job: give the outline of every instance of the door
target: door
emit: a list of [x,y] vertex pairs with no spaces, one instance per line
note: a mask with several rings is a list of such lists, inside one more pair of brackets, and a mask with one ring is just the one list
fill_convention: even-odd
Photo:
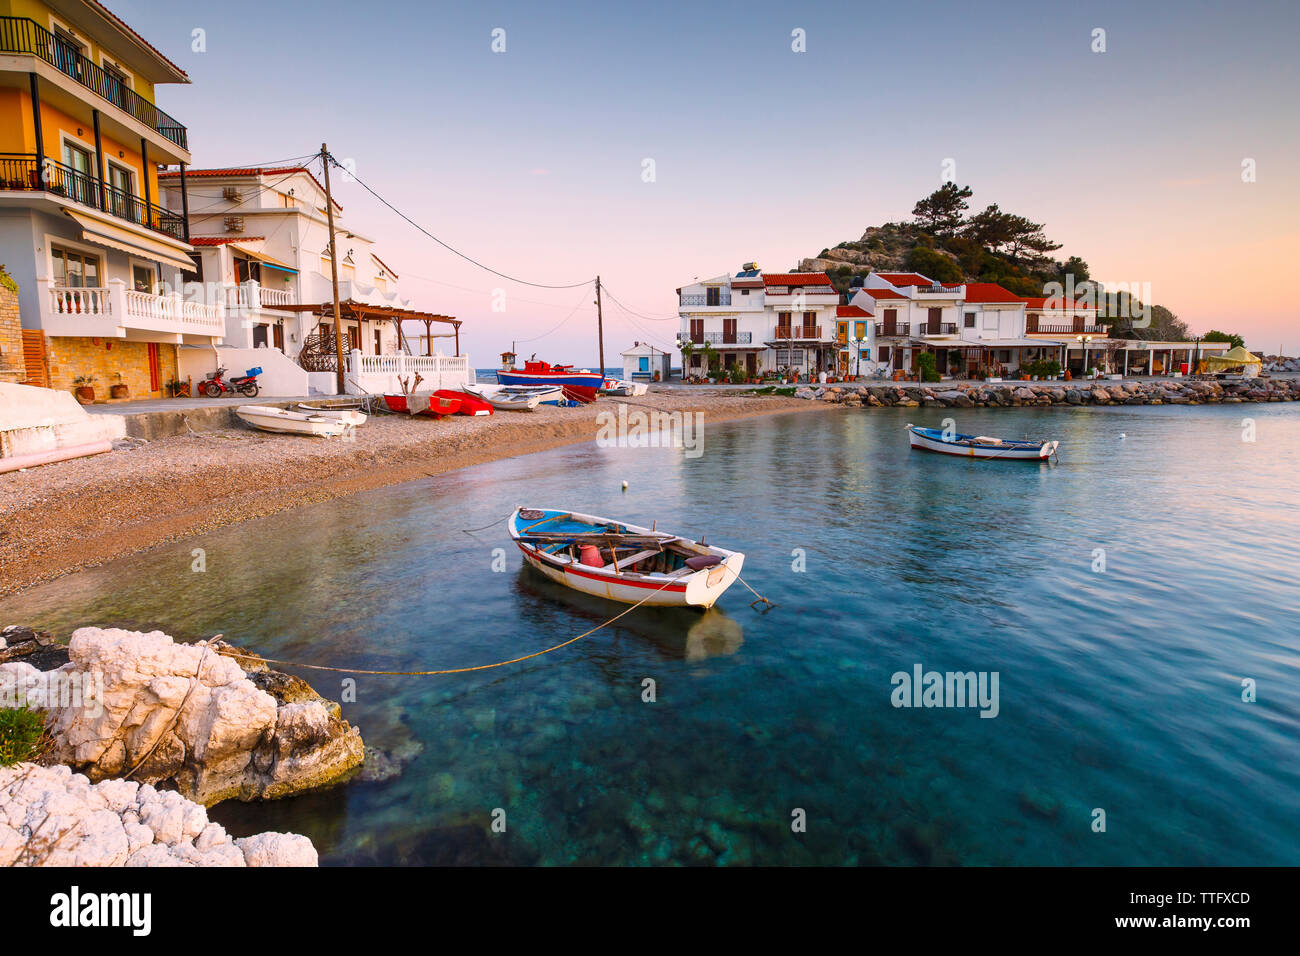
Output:
[[949,363],[948,361],[949,357],[948,350],[941,348],[935,352],[936,362],[936,371],[942,374],[947,374]]
[[885,336],[897,336],[897,309],[885,309],[883,313],[883,329],[882,334]]
[[931,334],[939,334],[941,330],[941,326],[942,308],[928,308],[928,315],[927,331]]
[[81,80],[81,55],[82,47],[78,42],[61,30],[56,30],[54,34],[54,61],[57,68],[68,75]]
[[723,318],[723,342],[727,344],[735,344],[737,341],[737,319],[733,318]]
[[277,322],[272,327],[274,347],[284,352],[284,328],[282,322]]
[[142,217],[134,216],[134,177],[131,171],[111,163],[108,165],[109,209],[116,216],[138,222]]
[[704,319],[690,319],[690,339],[693,344],[703,344],[704,340]]
[[61,187],[65,193],[79,203],[99,207],[94,192],[94,179],[91,153],[88,150],[66,141],[63,148],[63,164],[66,168],[61,177],[56,177],[51,180],[50,187]]
[[748,378],[757,378],[757,354],[752,351],[746,354],[746,370]]
[[103,67],[105,87],[105,98],[120,108],[125,109],[126,90],[130,88],[124,75],[111,67]]
[[147,357],[150,380],[150,392],[160,392],[162,387],[160,369],[159,343],[149,342],[147,346]]
[[348,326],[347,331],[348,347],[349,351],[359,351],[361,339],[359,326]]
[[382,355],[382,345],[381,330],[377,328],[373,330],[374,348],[374,355]]

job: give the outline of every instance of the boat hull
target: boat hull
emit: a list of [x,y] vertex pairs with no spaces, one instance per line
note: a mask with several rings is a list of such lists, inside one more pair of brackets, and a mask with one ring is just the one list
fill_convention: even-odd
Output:
[[502,369],[496,372],[498,382],[503,385],[559,386],[567,398],[585,403],[593,403],[604,380],[601,375],[593,373],[571,372],[529,372]]
[[558,400],[564,396],[561,389],[542,386],[535,389],[528,387],[487,386],[478,384],[468,384],[461,387],[465,392],[492,405],[495,409],[505,411],[533,411],[545,399]]
[[[664,607],[711,607],[739,577],[744,560],[743,553],[705,546],[697,546],[721,559],[721,563],[678,577],[659,574],[636,574],[589,566],[541,551],[531,543],[520,538],[523,527],[529,523],[520,520],[520,509],[510,518],[510,532],[526,564],[552,580],[575,591],[625,604],[640,604]],[[575,519],[599,522],[610,520],[594,516],[543,509],[549,514],[566,514]],[[621,523],[622,527],[635,534],[654,533],[649,529]]]
[[493,414],[493,409],[490,403],[479,397],[466,393],[449,390],[439,390],[432,393],[435,397],[453,400],[459,403],[457,414],[468,416],[487,416]]
[[299,412],[312,416],[337,420],[355,427],[363,425],[367,420],[367,415],[358,409],[348,408],[341,408],[319,407],[301,403],[296,407]]
[[344,421],[288,411],[270,406],[240,406],[235,410],[236,416],[251,426],[263,431],[286,434],[295,434],[316,437],[333,437],[347,434],[354,426]]
[[922,429],[908,424],[910,448],[955,456],[985,460],[1017,460],[1044,461],[1054,454],[1058,446],[1058,441],[1028,442],[1005,442],[979,441],[977,436],[955,435],[950,439],[944,439],[935,429]]
[[389,410],[394,412],[420,415],[425,417],[440,418],[456,413],[460,407],[459,398],[452,399],[439,396],[427,396],[427,407],[418,407],[426,402],[426,397],[422,396],[417,398],[416,404],[417,408],[413,411],[405,396],[384,394],[384,401]]

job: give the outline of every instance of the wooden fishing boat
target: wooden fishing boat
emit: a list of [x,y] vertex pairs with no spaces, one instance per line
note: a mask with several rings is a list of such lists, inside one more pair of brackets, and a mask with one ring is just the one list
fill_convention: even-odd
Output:
[[555,386],[512,386],[473,384],[462,385],[462,390],[468,394],[489,403],[498,410],[515,411],[534,411],[539,404],[564,400],[562,388]]
[[454,397],[417,392],[412,394],[409,401],[405,395],[397,394],[384,394],[384,402],[391,411],[436,418],[454,414],[459,410],[461,402],[460,396],[453,394]]
[[561,387],[567,398],[584,403],[594,402],[605,377],[600,373],[577,369],[567,365],[553,365],[549,363],[529,359],[523,369],[505,368],[496,371],[498,383],[502,385],[545,385]]
[[339,420],[356,427],[363,425],[367,420],[367,415],[361,410],[359,405],[339,406],[318,406],[305,403],[299,403],[296,408],[300,413]]
[[908,423],[911,448],[952,455],[982,459],[1034,460],[1041,461],[1049,458],[1056,452],[1059,442],[1054,440],[1006,440],[993,437],[962,434],[945,435],[942,430],[917,426]]
[[629,604],[710,608],[739,576],[745,555],[668,533],[595,516],[553,509],[518,508],[508,521],[509,533],[523,554],[525,562],[552,580],[580,592]]
[[470,416],[487,416],[493,414],[493,408],[491,404],[479,397],[461,391],[449,390],[436,390],[432,394],[438,397],[458,400],[460,404],[456,414]]
[[347,434],[354,426],[341,420],[291,411],[272,406],[246,405],[235,408],[235,413],[241,420],[260,430],[278,433],[306,435],[320,437],[332,437]]

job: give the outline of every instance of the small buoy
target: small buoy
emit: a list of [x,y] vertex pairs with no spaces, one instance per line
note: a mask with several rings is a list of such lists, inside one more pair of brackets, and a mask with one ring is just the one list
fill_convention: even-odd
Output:
[[1121,439],[1126,439],[1126,433],[1121,433],[1120,438]]
[[628,482],[624,479],[621,484],[622,490],[625,491],[628,489]]

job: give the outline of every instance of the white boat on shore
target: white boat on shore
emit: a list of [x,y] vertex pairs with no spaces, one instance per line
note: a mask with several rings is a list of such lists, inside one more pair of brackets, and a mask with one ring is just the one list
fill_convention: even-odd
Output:
[[462,390],[468,394],[487,402],[497,409],[507,411],[534,411],[539,404],[564,401],[563,389],[559,386],[491,385],[474,383],[462,385]]
[[739,576],[745,555],[668,533],[584,514],[553,509],[518,508],[508,521],[509,533],[523,554],[525,562],[552,580],[574,590],[628,604],[710,608]]
[[344,435],[351,431],[355,426],[341,420],[291,411],[273,406],[246,405],[235,408],[235,413],[241,420],[260,430],[277,433],[306,435],[320,437],[332,437]]
[[599,393],[614,396],[640,396],[648,393],[648,383],[611,379],[606,379]]
[[298,412],[311,416],[335,419],[356,427],[363,425],[367,420],[367,415],[360,410],[360,406],[319,406],[303,403],[298,403],[297,408]]
[[939,429],[916,426],[909,423],[907,427],[911,448],[952,455],[987,460],[998,459],[1021,460],[1046,460],[1056,452],[1059,442],[1055,440],[1006,440],[994,437],[962,434],[948,434]]

